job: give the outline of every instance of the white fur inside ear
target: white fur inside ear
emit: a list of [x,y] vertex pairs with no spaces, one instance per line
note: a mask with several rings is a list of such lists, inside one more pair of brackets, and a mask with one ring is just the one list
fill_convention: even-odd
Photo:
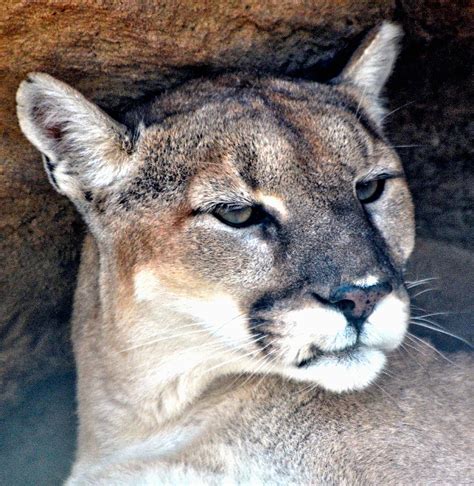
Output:
[[380,94],[392,71],[399,51],[399,41],[403,33],[398,25],[385,21],[379,28],[373,30],[362,44],[356,51],[336,81],[338,84],[356,87],[361,98],[359,106],[364,108],[376,123],[381,125],[385,114],[384,108],[380,100]]
[[392,23],[384,22],[375,33],[372,38],[370,33],[367,41],[363,43],[353,56],[344,70],[341,76],[343,81],[348,81],[360,88],[363,94],[374,98],[378,97],[382,89],[391,73],[399,51],[399,40],[402,35],[402,31],[400,27]]
[[74,199],[84,190],[90,190],[108,185],[127,171],[127,162],[129,158],[126,149],[128,136],[126,128],[114,120],[78,92],[66,84],[44,73],[31,73],[20,85],[17,94],[17,111],[21,129],[30,142],[49,159],[49,169],[59,191]]

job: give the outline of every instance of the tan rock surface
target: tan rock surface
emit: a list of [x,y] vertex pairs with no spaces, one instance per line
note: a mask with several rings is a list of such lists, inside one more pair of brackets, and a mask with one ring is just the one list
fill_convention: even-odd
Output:
[[[134,1],[107,2],[38,0],[4,2],[0,11],[0,194],[1,200],[0,239],[0,404],[15,401],[20,386],[71,365],[67,325],[83,227],[71,205],[50,188],[37,154],[20,133],[16,120],[14,98],[18,84],[30,70],[45,71],[71,84],[112,112],[144,95],[170,87],[188,78],[207,72],[238,68],[248,68],[325,79],[336,73],[366,30],[384,19],[400,19],[408,33],[406,62],[391,84],[389,99],[394,108],[416,98],[409,109],[401,110],[391,118],[389,128],[398,144],[428,143],[429,149],[408,149],[403,156],[416,162],[408,168],[417,197],[422,232],[473,246],[473,212],[469,202],[474,200],[468,181],[474,181],[473,170],[467,164],[469,106],[467,94],[459,93],[459,86],[468,90],[466,75],[469,66],[470,14],[463,2],[369,1],[302,1],[280,0],[217,1],[167,0],[149,3]],[[439,218],[430,199],[422,192],[427,177],[438,172],[445,175],[452,171],[456,176],[447,184],[445,180],[441,195],[431,186],[437,209],[447,207],[453,216],[442,223],[449,232],[433,225]],[[456,139],[447,149],[443,124],[446,120]],[[443,71],[443,62],[455,72]],[[457,164],[447,169],[447,159]]]

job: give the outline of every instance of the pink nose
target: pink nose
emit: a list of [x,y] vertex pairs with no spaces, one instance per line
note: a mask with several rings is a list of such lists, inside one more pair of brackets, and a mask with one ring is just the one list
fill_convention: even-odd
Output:
[[329,301],[341,311],[349,321],[364,320],[371,314],[378,302],[392,291],[392,285],[386,282],[367,287],[361,287],[353,285],[344,285],[334,290],[331,295]]

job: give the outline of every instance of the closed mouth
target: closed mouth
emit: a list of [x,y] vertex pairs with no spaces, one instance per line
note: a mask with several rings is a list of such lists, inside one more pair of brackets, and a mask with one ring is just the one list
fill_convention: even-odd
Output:
[[313,349],[311,356],[307,357],[295,365],[298,368],[305,368],[309,367],[314,364],[323,357],[335,358],[338,359],[345,360],[353,358],[357,352],[361,350],[362,346],[357,343],[347,347],[342,350],[329,352],[325,352],[317,349]]

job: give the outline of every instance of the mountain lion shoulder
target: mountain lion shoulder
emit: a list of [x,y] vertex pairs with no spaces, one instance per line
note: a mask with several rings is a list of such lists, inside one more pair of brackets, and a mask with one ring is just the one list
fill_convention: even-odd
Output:
[[[426,364],[433,374],[428,376],[396,351],[404,339],[409,321],[409,300],[402,273],[414,246],[413,207],[401,163],[382,132],[383,110],[379,96],[395,62],[400,28],[386,22],[371,32],[339,76],[327,84],[248,74],[231,74],[191,81],[130,111],[119,123],[67,85],[45,74],[33,73],[20,85],[17,97],[19,122],[24,133],[43,155],[45,168],[54,187],[73,201],[88,225],[74,307],[73,339],[78,371],[79,442],[76,461],[68,484],[372,484],[468,479],[469,449],[466,418],[460,405],[473,388],[466,387],[438,396],[454,380],[462,380],[462,370],[444,371],[436,361]],[[449,439],[440,451],[438,434]],[[390,357],[390,376],[383,375]]]

